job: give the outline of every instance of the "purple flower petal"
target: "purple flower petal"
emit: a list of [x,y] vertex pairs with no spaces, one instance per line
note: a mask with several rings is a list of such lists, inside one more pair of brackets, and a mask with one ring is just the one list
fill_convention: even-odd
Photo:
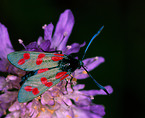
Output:
[[20,116],[20,112],[19,111],[15,111],[15,112],[10,113],[4,118],[19,118]]
[[100,116],[95,114],[90,112],[90,111],[80,109],[75,107],[73,110],[73,111],[76,117],[77,116],[79,118],[103,118]]
[[83,59],[84,67],[86,67],[87,70],[90,71],[92,70],[98,66],[105,61],[103,57],[95,57],[91,58],[88,58],[84,60]]
[[68,93],[72,93],[73,91],[72,86],[71,88],[71,84],[67,84],[67,91]]
[[46,40],[50,40],[51,41],[52,34],[54,27],[52,23],[48,24],[44,29],[44,39]]
[[49,51],[50,50],[50,46],[51,44],[50,40],[46,40],[44,41],[40,44],[40,48],[44,51]]
[[69,107],[65,104],[62,103],[61,106],[61,108],[55,112],[57,117],[55,118],[75,118],[73,117],[74,115],[71,107]]
[[[83,93],[87,95],[93,95],[91,96],[100,95],[107,95],[105,91],[101,89],[99,90],[94,90],[84,91],[86,90],[80,91]],[[113,88],[109,85],[107,86],[105,86],[105,87],[109,94],[111,94],[113,92]]]
[[[90,97],[87,96],[80,91],[75,91],[73,94],[68,96],[70,99],[74,100],[77,105],[90,104]],[[83,102],[85,103],[82,103]]]
[[6,81],[4,77],[0,77],[0,88],[1,92],[5,87],[6,85]]
[[0,53],[0,71],[5,72],[7,72],[7,70],[10,64],[9,63],[7,60],[7,54],[8,54],[14,51],[14,50],[11,44],[8,33],[7,29],[4,25],[0,23],[0,40],[1,44]]
[[77,90],[84,89],[85,85],[86,84],[80,84],[76,85],[72,88],[75,90]]
[[10,63],[8,60],[3,58],[4,59],[0,60],[0,71],[2,72],[6,72],[15,74],[20,75],[24,75],[25,73],[26,72],[17,68],[11,64]]
[[63,101],[69,106],[73,105],[72,104],[72,101],[67,97],[63,97]]
[[43,40],[43,38],[41,37],[39,37],[37,42],[35,41],[36,42],[31,42],[31,43],[27,45],[25,50],[30,51],[36,51],[40,52],[45,51],[49,51],[50,50],[50,46],[51,44],[50,40]]
[[94,114],[95,113],[90,113],[91,115],[90,114],[91,118],[102,118],[104,117]]
[[[90,71],[92,70],[98,66],[102,63],[104,62],[104,58],[102,57],[95,57],[91,58],[88,58],[84,60],[83,59],[84,67],[86,67],[87,70]],[[81,69],[77,69],[75,72],[75,76],[74,77],[78,79],[84,79],[88,77],[89,77],[89,76],[86,71],[82,68]]]
[[101,116],[104,116],[105,114],[105,110],[103,105],[92,105],[90,108],[91,111]]
[[4,113],[4,109],[0,107],[0,118]]
[[10,113],[11,112],[15,111],[20,110],[21,107],[19,102],[17,100],[16,103],[15,101],[13,105],[11,105],[11,107],[9,109]]
[[0,60],[0,71],[3,72],[7,72],[7,70],[10,64],[9,63],[7,59],[3,58],[4,59]]
[[74,77],[77,79],[85,79],[89,77],[90,76],[86,73],[82,73],[86,71],[83,70],[79,71],[79,73],[76,71],[78,70],[75,71],[77,74],[76,73]]
[[38,101],[34,99],[33,100],[33,101],[29,103],[26,107],[27,107],[28,110],[29,108],[29,115],[33,118],[35,118],[38,114],[41,107],[41,103]]
[[43,105],[47,104],[52,106],[52,105],[56,104],[55,103],[52,97],[50,92],[48,91],[47,91],[42,95],[41,102]]
[[10,41],[9,36],[7,29],[4,25],[0,23],[0,41],[1,45],[0,52],[0,57],[1,59],[5,58],[6,59],[7,58],[7,54],[8,54],[14,51],[13,47]]
[[[15,88],[18,89],[22,88],[21,87],[19,83],[21,82],[21,78],[18,78],[17,76],[16,80],[10,80],[8,83],[8,85],[12,87],[11,88],[9,87],[9,89]],[[8,78],[7,76],[6,80]]]
[[36,41],[34,42],[32,42],[26,46],[26,51],[35,51],[42,52],[42,51],[38,46]]
[[76,104],[78,106],[89,106],[91,103],[91,98],[87,97],[84,99],[79,98],[81,99],[77,101]]
[[2,103],[0,104],[1,108],[3,108],[4,110],[8,109],[9,105],[10,107],[10,103]]
[[47,108],[42,108],[42,111],[40,112],[38,117],[36,118],[53,118],[51,112],[48,111]]
[[60,16],[60,17],[58,22],[54,33],[52,42],[51,47],[52,48],[56,49],[57,47],[57,50],[63,50],[65,47],[68,39],[71,33],[74,23],[74,17],[71,11],[72,10],[65,10]]
[[80,48],[84,46],[85,45],[85,41],[84,43],[80,45],[81,44],[75,43],[74,42],[71,46],[67,46],[64,52],[64,54],[69,55],[72,53],[76,53],[79,52]]
[[90,111],[100,116],[104,116],[105,114],[105,109],[103,105],[98,105],[94,104],[92,105],[80,106],[81,108],[82,109]]
[[37,41],[37,45],[40,46],[40,44],[44,41],[42,37],[40,36]]
[[24,76],[26,72],[27,71],[24,71],[20,69],[17,68],[8,62],[8,59],[7,61],[8,63],[6,67],[7,67],[6,71],[4,72],[12,73],[20,76]]
[[17,92],[7,92],[5,93],[0,95],[0,101],[4,103],[8,103],[14,101],[15,100],[17,96]]
[[29,109],[30,116],[32,116],[34,111],[33,107],[34,109],[34,105],[33,101],[29,103],[28,103],[26,107],[28,109]]
[[17,78],[17,76],[12,75],[8,75],[7,78],[9,80],[16,80]]

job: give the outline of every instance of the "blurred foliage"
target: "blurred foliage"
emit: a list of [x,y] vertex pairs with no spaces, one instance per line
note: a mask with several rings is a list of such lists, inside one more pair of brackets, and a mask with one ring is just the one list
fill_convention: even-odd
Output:
[[[97,68],[91,72],[93,76],[100,84],[104,85],[111,85],[114,89],[114,93],[110,96],[96,96],[94,102],[98,104],[103,104],[106,108],[106,114],[104,118],[122,118],[135,117],[140,118],[144,116],[143,108],[145,104],[144,100],[145,96],[143,96],[145,92],[144,86],[145,84],[145,71],[144,73],[145,64],[144,62],[145,56],[143,52],[145,49],[145,41],[144,37],[145,27],[145,2],[132,0],[91,0],[87,1],[79,0],[75,1],[65,0],[33,0],[29,1],[27,0],[23,1],[17,0],[0,0],[0,22],[4,24],[8,29],[10,36],[10,38],[15,50],[20,50],[24,48],[16,41],[20,38],[27,44],[38,39],[39,36],[43,36],[42,26],[51,22],[56,25],[60,14],[66,9],[71,9],[74,15],[75,19],[75,25],[72,33],[69,39],[68,45],[74,42],[82,43],[85,41],[88,43],[91,38],[98,30],[103,24],[105,27],[104,29],[97,39],[93,42],[88,51],[86,57],[100,56],[104,57],[106,61]],[[90,78],[85,80],[78,80],[79,83],[86,83],[86,89],[96,89],[96,86]],[[81,57],[85,48],[82,48],[80,52]]]

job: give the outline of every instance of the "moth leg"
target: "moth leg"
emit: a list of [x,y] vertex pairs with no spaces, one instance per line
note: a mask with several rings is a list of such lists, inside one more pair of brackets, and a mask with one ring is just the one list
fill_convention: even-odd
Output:
[[70,73],[71,78],[70,81],[74,80],[73,79],[73,77]]
[[75,78],[70,74],[68,75],[72,77],[67,81],[67,83],[65,87],[67,88],[67,84],[70,84],[72,91],[74,91],[73,86],[76,85],[76,81],[72,80]]
[[66,81],[72,85],[74,84],[73,81],[73,76],[70,74],[68,75],[72,77]]

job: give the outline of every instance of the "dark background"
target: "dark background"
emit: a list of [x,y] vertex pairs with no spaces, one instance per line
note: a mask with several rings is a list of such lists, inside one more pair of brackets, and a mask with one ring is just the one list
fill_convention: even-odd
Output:
[[[43,36],[43,32],[42,27],[45,24],[49,24],[51,21],[55,26],[59,18],[60,13],[61,13],[66,9],[71,9],[74,15],[75,19],[75,24],[71,35],[69,39],[68,44],[75,42],[82,43],[85,41],[88,43],[92,36],[97,32],[99,28],[103,25],[105,26],[102,32],[97,39],[93,42],[88,51],[86,57],[100,56],[104,57],[106,61],[97,68],[91,72],[94,78],[103,85],[110,85],[114,88],[114,93],[110,96],[96,96],[94,102],[98,104],[103,104],[106,109],[106,114],[104,118],[144,118],[145,95],[145,82],[144,78],[145,76],[144,72],[145,62],[144,64],[145,54],[144,52],[145,48],[145,2],[138,0],[91,0],[87,1],[83,0],[72,0],[74,1],[66,0],[22,0],[0,0],[0,22],[5,25],[8,29],[11,41],[15,50],[20,50],[24,48],[16,41],[20,38],[23,39],[24,43],[27,44],[33,41],[36,41],[39,36]],[[90,78],[85,80],[79,80],[79,83],[86,83],[86,89],[95,89],[97,88]],[[85,48],[81,48],[80,55],[81,57]]]

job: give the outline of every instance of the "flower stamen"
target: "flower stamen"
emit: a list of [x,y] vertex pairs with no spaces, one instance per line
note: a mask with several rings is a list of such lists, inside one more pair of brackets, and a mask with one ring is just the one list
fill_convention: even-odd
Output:
[[8,75],[6,78],[7,83],[9,80],[16,80],[17,78],[17,76],[12,75]]
[[2,114],[6,115],[6,113],[7,115],[6,110],[2,111],[5,113]]
[[52,114],[53,114],[55,110],[47,109],[47,111],[51,113]]
[[77,82],[77,79],[75,78],[73,78],[72,81]]
[[63,36],[65,37],[69,34],[67,32],[64,32]]
[[72,46],[68,45],[67,44],[67,48],[68,50],[72,48]]
[[69,115],[66,115],[67,118],[73,118]]
[[35,111],[37,108],[37,106],[34,106]]
[[97,55],[94,59],[94,60],[98,60],[99,58]]
[[88,74],[87,73],[85,70],[81,72],[84,74]]
[[41,108],[41,111],[44,112],[45,112],[45,108]]
[[93,99],[95,98],[91,95],[90,98]]
[[79,97],[76,97],[76,101],[78,102]]
[[22,39],[18,39],[18,40],[21,45],[23,45],[24,48],[27,49],[25,45],[24,44]]
[[45,23],[42,27],[42,29],[45,29],[47,25]]
[[38,100],[42,98],[40,97],[39,95],[37,98]]

